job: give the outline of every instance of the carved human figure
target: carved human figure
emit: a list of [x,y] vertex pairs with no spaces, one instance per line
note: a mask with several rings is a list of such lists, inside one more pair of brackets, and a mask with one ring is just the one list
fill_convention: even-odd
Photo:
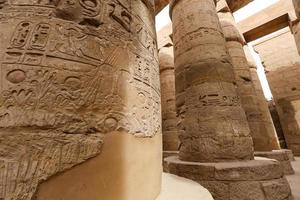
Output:
[[0,199],[11,200],[27,200],[32,199],[38,187],[39,183],[48,179],[53,176],[100,154],[106,134],[113,132],[123,132],[144,138],[151,138],[160,132],[160,89],[158,59],[156,49],[156,36],[153,19],[154,5],[152,0],[141,1],[111,0],[63,0],[47,1],[25,0],[11,0],[6,2],[0,1],[0,58],[1,74],[0,96]]

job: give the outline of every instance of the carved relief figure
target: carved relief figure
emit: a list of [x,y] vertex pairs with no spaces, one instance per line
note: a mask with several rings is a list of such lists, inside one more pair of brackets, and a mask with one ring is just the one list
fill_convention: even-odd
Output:
[[141,1],[91,0],[53,1],[10,0],[6,3],[0,1],[0,28],[5,31],[0,36],[1,45],[0,50],[0,73],[1,77],[0,90],[0,199],[11,200],[27,200],[32,199],[40,182],[100,154],[104,136],[112,131],[127,132],[139,137],[151,137],[160,131],[160,94],[155,35],[152,21],[143,20],[140,11],[149,12],[148,6]]

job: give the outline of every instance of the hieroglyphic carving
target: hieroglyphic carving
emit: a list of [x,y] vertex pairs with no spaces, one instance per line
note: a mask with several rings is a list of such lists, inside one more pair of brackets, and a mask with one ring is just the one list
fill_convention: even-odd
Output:
[[[99,154],[105,134],[114,131],[127,132],[139,137],[151,137],[160,131],[160,97],[159,76],[153,18],[145,20],[144,14],[151,17],[147,6],[144,2],[137,0],[131,2],[110,0],[42,1],[20,0],[11,0],[0,10],[0,28],[5,31],[1,34],[0,63],[1,76],[0,91],[0,177],[9,177],[0,181],[0,199],[10,200],[31,199],[40,182],[59,172],[63,171]],[[116,10],[111,10],[113,4]]]
[[0,140],[1,144],[0,149],[0,199],[9,200],[32,199],[34,193],[37,188],[39,183],[47,179],[54,174],[61,172],[71,167],[99,154],[102,146],[101,135],[95,135],[85,136],[80,134],[72,135],[58,133],[46,131],[37,131],[39,132],[25,133],[19,133],[13,132],[1,133]]
[[236,106],[240,105],[240,103],[239,96],[235,95],[235,96],[222,95],[218,94],[206,94],[208,95],[203,95],[199,96],[199,100],[201,104],[201,106]]

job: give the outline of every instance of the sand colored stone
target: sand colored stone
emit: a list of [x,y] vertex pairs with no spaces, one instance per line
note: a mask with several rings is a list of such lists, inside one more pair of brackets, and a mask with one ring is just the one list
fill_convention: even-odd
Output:
[[160,191],[161,185],[161,165],[157,164],[157,160],[161,158],[161,153],[162,149],[157,147],[161,146],[161,135],[157,135],[151,140],[144,138],[137,138],[127,133],[114,132],[108,134],[104,140],[104,145],[102,153],[98,156],[59,175],[51,178],[48,181],[41,184],[37,193],[37,200],[56,200],[60,199],[73,200],[139,200],[155,200]]
[[216,11],[216,3],[212,0],[176,0],[171,2],[170,11],[173,23],[173,38],[175,62],[176,101],[178,114],[182,117],[180,122],[183,127],[179,137],[181,143],[178,156],[170,157],[164,159],[166,171],[198,182],[208,189],[216,200],[245,200],[251,198],[256,200],[279,199],[292,199],[290,188],[284,176],[280,163],[274,160],[253,160],[253,144],[246,116],[241,104],[241,100],[236,90],[234,72],[230,57],[227,52],[226,43]]
[[[238,93],[241,98],[241,102],[246,114],[248,123],[250,128],[250,132],[253,139],[254,147],[254,151],[270,151],[280,149],[279,143],[276,134],[273,124],[267,121],[269,116],[268,111],[261,108],[262,104],[260,104],[252,79],[250,70],[249,65],[244,52],[243,45],[245,44],[243,38],[236,27],[236,25],[232,15],[232,19],[224,17],[224,13],[222,17],[220,14],[221,24],[224,34],[226,41],[226,45],[233,64]],[[227,12],[229,16],[232,13]],[[264,113],[265,110],[268,113]]]
[[173,47],[172,46],[168,47],[164,47],[160,48],[159,53],[160,74],[161,88],[162,115],[162,121],[163,143],[163,151],[178,151],[179,141],[177,128],[178,120],[176,112],[175,87],[175,77],[174,66]]
[[[137,168],[143,166],[146,159],[152,160],[148,173],[140,173],[139,179],[126,182],[128,188],[139,185],[140,179],[148,179],[152,184],[142,186],[139,191],[153,200],[159,192],[161,157],[157,152],[161,149],[159,140],[161,129],[160,92],[159,71],[154,23],[154,2],[150,0],[141,1],[111,0],[40,1],[20,0],[0,1],[0,52],[1,78],[0,93],[0,199],[9,200],[32,200],[42,181],[44,186],[36,200],[44,199],[52,194],[66,195],[65,200],[76,199],[78,193],[63,193],[80,185],[80,181],[73,185],[78,180],[72,179],[52,185],[49,177],[62,178],[64,174],[79,164],[82,171],[76,171],[78,177],[83,176],[89,168],[87,163],[90,159],[104,162],[110,159],[101,158],[101,152],[109,151],[107,145],[133,145],[131,151],[136,149],[142,137],[149,148],[149,158],[139,159],[137,154],[120,152],[119,163],[124,159],[135,159]],[[102,165],[99,169],[99,173],[114,176],[127,170],[128,165],[120,165],[117,172]],[[117,137],[109,144],[105,145],[106,138],[112,132],[126,135],[131,138],[125,141]],[[115,200],[134,199],[141,199],[140,195],[128,191],[130,195],[120,196]],[[96,193],[85,194],[86,190],[82,190],[81,199],[102,199],[101,194],[88,198]],[[124,185],[117,186],[110,184],[107,190],[124,190]],[[65,190],[59,193],[46,191],[54,191],[58,185],[63,185]],[[101,179],[97,179],[95,185],[105,183]],[[145,174],[151,174],[150,178]]]
[[[244,50],[243,46],[245,43],[243,38],[240,33],[234,20],[233,15],[229,12],[221,12],[218,13],[226,41],[228,52],[231,57],[235,75],[235,79],[237,84],[237,89],[240,96],[242,105],[245,111],[253,140],[254,146],[255,156],[259,156],[277,160],[280,162],[285,174],[293,174],[294,172],[288,156],[285,151],[280,151],[274,152],[271,150],[279,150],[280,148],[279,142],[273,124],[272,124],[269,112],[267,105],[262,103],[256,91],[260,89],[260,83],[254,82],[252,79],[250,68]],[[263,101],[267,101],[264,98]]]
[[267,75],[274,97],[276,103],[276,107],[284,133],[285,138],[288,148],[291,149],[297,157],[300,153],[300,134],[298,122],[299,122],[299,104],[300,106],[299,97],[299,92],[297,86],[299,81],[298,76],[300,72],[298,68],[300,66],[293,66],[289,67],[285,67],[278,69],[274,71],[270,71]]
[[294,35],[295,40],[297,47],[299,55],[300,53],[300,21],[299,23],[300,15],[300,1],[298,0],[293,0],[293,4],[295,9],[295,11],[297,18],[296,20],[292,21],[291,25],[291,29]]
[[[285,140],[284,135],[280,122],[279,117],[274,105],[273,109],[271,109],[270,100],[268,103],[267,101],[263,91],[262,85],[259,79],[257,69],[256,63],[250,51],[249,47],[246,44],[244,47],[244,51],[249,65],[251,74],[251,78],[255,88],[256,95],[258,102],[259,106],[262,110],[265,121],[265,123],[269,124],[269,128],[270,127],[274,126],[277,137],[281,148],[285,149],[286,148],[287,148]],[[274,130],[273,129],[269,129],[270,133],[274,132]]]
[[299,68],[300,57],[298,53],[296,44],[293,39],[293,35],[289,29],[284,29],[273,35],[261,40],[253,46],[257,52],[258,52],[264,64],[268,81],[272,92],[275,104],[283,130],[288,149],[291,149],[296,156],[300,154],[300,142],[299,121],[298,117],[299,107],[300,91],[298,87],[299,83],[299,79],[298,77],[300,73]]
[[280,120],[275,104],[273,100],[270,100],[268,103],[270,113],[274,124],[279,141],[281,148],[285,149],[286,147],[287,149],[287,145],[285,139],[285,138],[282,127]]
[[199,183],[210,191],[215,200],[281,200],[285,199],[292,200],[291,189],[283,173],[282,168],[279,162],[271,159],[263,158],[257,158],[254,160],[240,162],[212,163],[187,162],[179,160],[178,157],[169,157],[164,160],[168,163],[168,172],[184,177],[188,178]]
[[300,198],[300,157],[296,157],[294,162],[292,162],[293,167],[295,170],[295,175],[286,176],[290,184],[294,198],[295,200],[299,200]]
[[173,38],[175,58],[176,101],[179,115],[183,115],[181,123],[184,128],[180,135],[181,146],[180,147],[180,158],[183,160],[207,162],[218,162],[228,160],[248,160],[253,158],[253,152],[252,141],[246,117],[240,103],[240,99],[236,91],[234,83],[234,76],[229,56],[228,56],[223,35],[215,9],[215,2],[208,0],[199,2],[195,0],[185,0],[183,1],[173,1],[171,9],[173,24]]
[[279,161],[284,171],[285,176],[286,175],[290,175],[295,173],[293,168],[291,164],[291,161],[293,161],[293,158],[290,157],[290,152],[286,152],[286,150],[277,150],[275,151],[269,151],[265,152],[261,151],[259,152],[255,152],[254,155],[258,157],[263,157],[271,159],[275,159],[275,160]]

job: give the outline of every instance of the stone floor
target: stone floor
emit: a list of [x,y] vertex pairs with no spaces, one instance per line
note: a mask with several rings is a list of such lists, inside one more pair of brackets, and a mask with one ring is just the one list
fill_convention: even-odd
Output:
[[295,175],[291,175],[287,176],[287,178],[289,182],[292,189],[293,194],[294,196],[294,200],[300,200],[300,157],[296,157],[296,161],[292,162],[293,167],[295,171]]
[[188,179],[182,178],[174,175],[163,173],[162,187],[162,191],[158,198],[155,200],[213,200],[213,199],[211,195],[207,190],[197,183]]

